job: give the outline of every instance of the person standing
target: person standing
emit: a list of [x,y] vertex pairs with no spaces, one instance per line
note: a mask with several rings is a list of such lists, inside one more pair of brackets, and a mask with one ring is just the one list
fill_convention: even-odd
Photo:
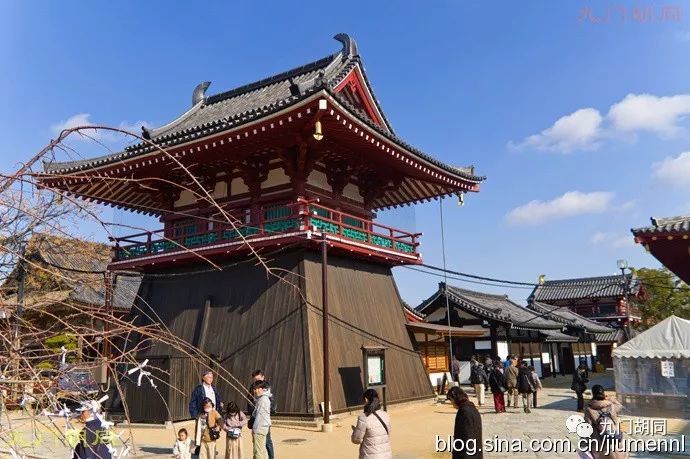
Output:
[[457,356],[453,355],[452,357],[451,366],[451,370],[452,380],[457,383],[460,384],[459,377],[461,364],[459,360],[458,361]]
[[222,417],[219,412],[215,409],[212,399],[206,398],[202,402],[202,411],[197,420],[195,437],[196,439],[196,445],[200,451],[199,456],[200,459],[215,459],[216,455],[216,442],[220,436]]
[[577,400],[577,412],[584,412],[584,399],[583,395],[587,388],[588,378],[588,373],[586,365],[587,364],[581,363],[573,374],[573,378],[571,386],[571,389],[576,392]]
[[460,439],[465,447],[462,451],[452,450],[452,459],[459,459],[472,458],[475,459],[483,459],[483,453],[481,449],[483,445],[482,436],[482,423],[480,413],[474,405],[468,398],[467,394],[460,387],[453,387],[448,391],[447,398],[458,411],[455,418],[453,440]]
[[[211,400],[215,407],[221,410],[223,403],[220,394],[215,385],[213,385],[214,379],[214,374],[210,369],[202,370],[201,377],[201,382],[192,392],[188,408],[191,418],[198,422],[199,417],[203,412],[202,402],[207,398]],[[195,441],[196,447],[194,452],[195,456],[200,454],[200,439],[195,437]],[[197,425],[195,428],[195,432],[199,430]]]
[[192,455],[192,451],[191,438],[188,437],[188,433],[186,429],[183,428],[178,431],[178,437],[173,447],[173,456],[177,459],[191,459]]
[[192,393],[189,404],[189,411],[191,418],[197,419],[203,410],[202,405],[205,398],[211,400],[214,405],[214,408],[222,409],[223,403],[221,396],[214,383],[214,374],[209,368],[201,373],[201,383],[195,387]]
[[[252,374],[252,383],[249,388],[250,400],[247,407],[247,413],[252,413],[254,409],[254,399],[253,384],[258,381],[262,381],[266,383],[265,385],[264,394],[269,398],[270,404],[270,413],[272,417],[276,412],[276,400],[270,384],[266,379],[264,373],[261,369],[257,369]],[[266,446],[268,454],[268,459],[274,459],[275,456],[270,429],[269,430],[266,439]]]
[[533,400],[532,407],[535,408],[537,407],[537,395],[538,391],[542,390],[543,388],[542,384],[534,366],[530,366],[529,368],[534,388],[533,396]]
[[512,364],[514,357],[512,354],[509,354],[506,359],[503,363],[503,366],[504,370],[505,370],[512,365]]
[[227,434],[226,450],[225,459],[244,459],[242,436],[242,428],[247,425],[248,420],[246,415],[242,412],[235,402],[231,401],[228,404],[226,415],[224,420],[223,429]]
[[[359,445],[359,459],[392,459],[392,450],[390,440],[390,435],[391,423],[389,415],[381,409],[381,403],[377,392],[373,389],[369,389],[363,393],[364,408],[363,413],[358,416],[357,422],[356,426],[352,426],[351,442]],[[455,386],[449,390],[457,389]]]
[[267,438],[272,424],[271,417],[270,399],[266,392],[270,387],[266,381],[256,380],[253,385],[254,399],[254,409],[252,413],[250,424],[252,429],[253,447],[253,459],[268,459]]
[[103,428],[100,420],[96,417],[92,407],[89,403],[85,403],[79,410],[80,414],[79,420],[85,425],[80,435],[80,441],[75,447],[73,454],[73,459],[111,459],[111,454],[106,443],[103,440],[106,429]]
[[530,403],[532,398],[532,394],[535,389],[532,382],[532,377],[526,361],[523,361],[520,367],[518,374],[518,392],[522,395],[523,411],[526,413],[531,413],[530,407]]
[[[603,386],[595,384],[592,388],[592,399],[588,404],[584,411],[584,420],[592,426],[593,432],[590,438],[594,440],[591,444],[594,449],[590,452],[595,459],[601,459],[605,458],[616,459],[627,459],[629,456],[627,452],[617,450],[621,449],[618,445],[622,438],[619,415],[623,408],[621,404],[613,397],[607,398]],[[609,454],[605,454],[608,450]]]
[[493,396],[494,404],[496,413],[505,413],[505,400],[504,393],[506,389],[505,386],[505,378],[503,372],[503,368],[500,361],[497,361],[497,363],[494,367],[489,375],[489,383]]
[[483,366],[478,361],[474,361],[471,368],[471,383],[473,384],[478,401],[478,405],[481,406],[485,403],[485,386],[488,382],[488,378]]
[[507,400],[507,406],[511,406],[511,400],[513,400],[513,407],[516,408],[518,407],[518,388],[517,390],[518,375],[519,371],[517,367],[517,361],[514,357],[510,365],[505,370],[505,376],[507,392],[508,393]]

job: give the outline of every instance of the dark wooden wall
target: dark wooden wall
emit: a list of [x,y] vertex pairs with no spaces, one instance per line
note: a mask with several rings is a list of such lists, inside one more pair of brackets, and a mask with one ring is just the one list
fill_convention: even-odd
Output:
[[[363,383],[362,354],[361,347],[365,345],[386,345],[387,399],[392,402],[431,396],[433,392],[420,355],[415,351],[409,334],[405,326],[406,320],[401,301],[390,268],[375,264],[348,258],[330,256],[328,270],[329,310],[332,319],[329,326],[331,407],[335,411],[362,404]],[[309,322],[314,403],[319,404],[323,400],[322,317],[321,261],[318,253],[306,252],[304,264],[307,296],[309,303]]]
[[[242,387],[219,380],[218,385],[225,400],[234,400],[243,408],[246,404],[240,392],[249,384],[251,371],[262,368],[272,384],[279,413],[287,415],[318,415],[322,392],[321,264],[318,252],[299,249],[273,257],[271,267],[280,269],[280,278],[270,276],[252,261],[219,271],[205,270],[200,273],[169,271],[169,276],[146,275],[140,291],[142,298],[138,306],[155,320],[160,320],[176,335],[210,354],[219,356],[219,364],[241,382]],[[398,401],[433,395],[420,355],[414,349],[405,325],[405,316],[390,268],[347,258],[329,257],[329,287],[331,306],[331,364],[332,410],[340,410],[360,404],[363,390],[361,345],[378,344],[387,346],[388,401]],[[171,362],[159,364],[169,372],[160,376],[172,386],[167,391],[167,409],[162,409],[149,389],[129,391],[128,402],[142,404],[134,421],[165,421],[169,417],[176,420],[188,418],[187,405],[192,390],[199,382],[200,366],[162,342],[153,342],[138,358],[172,356]],[[187,270],[200,270],[199,266]]]

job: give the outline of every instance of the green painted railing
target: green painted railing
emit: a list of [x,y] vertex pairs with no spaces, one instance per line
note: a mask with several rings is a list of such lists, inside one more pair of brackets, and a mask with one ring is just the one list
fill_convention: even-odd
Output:
[[[186,248],[193,249],[224,241],[261,234],[266,235],[286,233],[310,226],[316,231],[340,236],[350,240],[407,254],[416,254],[415,235],[376,224],[371,221],[349,215],[305,201],[294,204],[270,207],[261,210],[259,227],[242,227],[235,229],[219,229],[201,234],[195,234],[190,230],[195,226],[190,223],[181,225],[174,229],[174,242],[170,240],[150,240],[155,233],[145,233],[118,239],[118,241],[132,242],[132,245],[118,248],[116,255],[119,260],[135,258],[143,256],[160,254]],[[135,237],[148,237],[148,243],[137,243]],[[400,238],[410,238],[411,243],[401,242]],[[377,233],[377,229],[384,234]]]

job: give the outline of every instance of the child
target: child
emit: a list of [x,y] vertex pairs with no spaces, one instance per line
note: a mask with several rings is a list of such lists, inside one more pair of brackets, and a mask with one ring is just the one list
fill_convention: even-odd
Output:
[[252,425],[253,453],[254,459],[263,459],[268,458],[268,453],[266,444],[271,425],[270,408],[270,400],[268,396],[265,392],[269,387],[265,381],[255,381],[252,387],[254,392],[255,400],[255,407],[252,416]]
[[215,459],[216,453],[216,441],[219,437],[222,419],[221,415],[215,410],[213,402],[208,398],[204,398],[202,402],[202,407],[203,411],[198,418],[196,432],[196,443],[200,448],[199,459]]
[[188,434],[186,429],[183,428],[178,431],[178,437],[173,448],[173,454],[176,459],[191,459],[191,447],[191,438],[188,438]]
[[534,387],[533,396],[533,407],[536,408],[537,406],[537,392],[543,389],[543,387],[539,377],[536,371],[534,366],[530,366],[529,368],[532,381]]
[[247,417],[239,408],[236,403],[231,401],[228,405],[223,429],[227,432],[227,442],[225,459],[244,459],[242,438],[241,436],[242,429],[247,423]]

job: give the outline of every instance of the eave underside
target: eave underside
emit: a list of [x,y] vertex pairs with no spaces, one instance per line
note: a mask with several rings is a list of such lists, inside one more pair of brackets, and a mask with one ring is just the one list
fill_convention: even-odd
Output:
[[[346,177],[346,181],[361,188],[368,184],[381,187],[374,196],[370,196],[369,209],[378,209],[413,203],[455,193],[478,190],[481,177],[469,176],[464,172],[451,173],[399,145],[392,142],[331,100],[328,110],[319,110],[318,99],[309,102],[222,134],[180,146],[98,166],[84,165],[71,172],[52,167],[39,178],[44,186],[98,202],[160,216],[169,210],[161,202],[161,192],[185,186],[202,197],[206,194],[189,176],[184,167],[195,176],[221,180],[224,173],[229,178],[246,175],[246,162],[267,161],[287,170],[286,158],[297,149],[307,152],[306,161],[333,167]],[[311,136],[314,120],[321,120],[325,138],[319,143]],[[283,163],[274,163],[279,157]]]

